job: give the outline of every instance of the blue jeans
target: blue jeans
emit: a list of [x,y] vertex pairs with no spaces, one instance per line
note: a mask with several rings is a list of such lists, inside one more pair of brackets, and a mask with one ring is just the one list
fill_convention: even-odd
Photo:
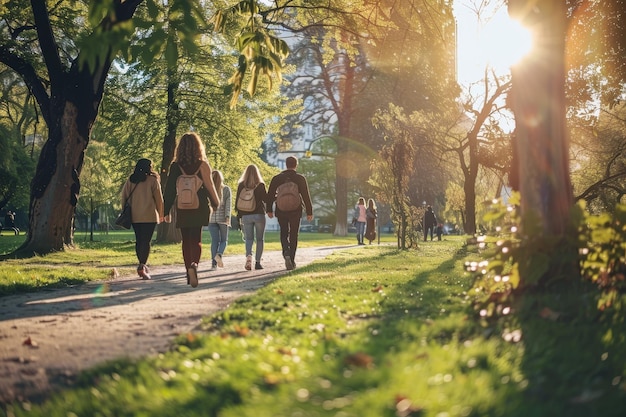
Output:
[[242,228],[244,235],[246,256],[254,254],[252,250],[254,240],[256,239],[256,248],[255,261],[260,263],[264,248],[264,236],[266,221],[265,214],[250,214],[248,215],[243,215],[241,219],[242,223]]
[[366,222],[361,222],[357,221],[355,227],[356,225],[356,229],[357,239],[358,243],[363,243],[364,235],[365,232]]
[[211,237],[211,259],[213,260],[218,253],[223,254],[227,246],[228,242],[228,232],[229,226],[225,224],[217,223],[210,223],[208,227]]

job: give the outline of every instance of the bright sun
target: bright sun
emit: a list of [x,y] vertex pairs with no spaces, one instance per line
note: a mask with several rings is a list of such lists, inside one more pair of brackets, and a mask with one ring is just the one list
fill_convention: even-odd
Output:
[[510,18],[504,7],[497,11],[489,21],[482,25],[478,24],[476,16],[461,7],[457,13],[458,29],[458,74],[460,83],[479,81],[483,76],[486,65],[493,68],[498,75],[504,75],[508,73],[510,67],[531,51],[533,44],[531,33],[518,22]]

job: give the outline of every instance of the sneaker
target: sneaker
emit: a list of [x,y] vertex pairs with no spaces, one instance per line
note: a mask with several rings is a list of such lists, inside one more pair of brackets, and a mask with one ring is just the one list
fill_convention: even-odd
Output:
[[197,270],[198,266],[197,263],[192,263],[190,268],[187,269],[188,279],[190,285],[194,288],[198,286],[198,279]]
[[255,270],[259,270],[263,269],[263,267],[260,262],[256,262],[255,265]]
[[141,264],[137,267],[137,271],[138,275],[143,279],[141,280],[150,280],[151,278],[150,274],[149,276],[149,271],[146,265],[142,264]]
[[294,265],[292,261],[290,256],[286,256],[284,257],[285,261],[285,266],[287,270],[292,270],[294,269]]
[[224,266],[222,256],[222,254],[217,253],[214,259],[218,267],[223,268]]
[[211,268],[211,270],[217,270],[218,266],[217,263],[213,262]]
[[247,270],[251,270],[252,268],[252,256],[250,255],[248,255],[246,259],[245,268]]

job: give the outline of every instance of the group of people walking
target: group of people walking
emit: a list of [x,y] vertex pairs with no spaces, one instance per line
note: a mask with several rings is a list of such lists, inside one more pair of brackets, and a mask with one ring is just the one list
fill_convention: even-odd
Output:
[[[199,135],[193,131],[182,135],[176,147],[174,159],[170,167],[165,189],[161,190],[160,179],[149,159],[140,159],[121,191],[122,208],[128,200],[131,207],[132,227],[136,237],[135,250],[138,261],[137,272],[142,279],[151,279],[147,263],[151,248],[151,241],[156,225],[163,222],[171,222],[171,212],[176,203],[175,226],[180,229],[182,240],[182,251],[188,284],[195,288],[198,284],[198,267],[202,252],[202,228],[208,226],[211,237],[211,249],[212,269],[223,267],[223,255],[227,246],[233,201],[231,188],[225,184],[222,171],[212,169],[207,159],[204,145]],[[244,236],[246,256],[244,267],[247,271],[253,269],[263,269],[262,262],[266,217],[272,218],[276,216],[279,224],[281,245],[286,269],[294,270],[300,223],[303,208],[309,221],[313,220],[313,210],[306,177],[296,172],[298,162],[296,157],[291,156],[286,159],[286,169],[272,178],[268,189],[257,166],[253,164],[247,166],[239,179],[234,201],[238,220]],[[192,190],[190,200],[182,206],[182,188]],[[290,205],[281,201],[296,201]]]
[[370,245],[375,240],[377,235],[376,228],[377,210],[376,205],[373,199],[368,199],[366,206],[365,197],[359,197],[357,204],[354,210],[353,221],[356,231],[357,243],[360,245],[364,245],[364,239],[368,240]]

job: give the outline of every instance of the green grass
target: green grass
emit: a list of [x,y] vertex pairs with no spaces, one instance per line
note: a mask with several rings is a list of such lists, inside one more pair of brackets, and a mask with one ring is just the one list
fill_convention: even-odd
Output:
[[[134,274],[137,262],[134,245],[134,235],[132,231],[112,231],[106,234],[95,232],[92,239],[91,234],[79,232],[75,236],[75,248],[42,256],[25,259],[7,259],[0,262],[0,296],[24,292],[34,291],[45,288],[55,288],[78,284],[93,280],[102,280],[111,277],[113,267],[122,275]],[[149,262],[150,266],[183,264],[182,253],[180,244],[153,244]],[[300,233],[299,247],[326,246],[342,246],[355,243],[355,237],[338,237],[325,233]],[[3,234],[0,238],[0,255],[8,256],[25,241],[25,234],[17,236]],[[243,254],[245,250],[241,232],[236,230],[230,230],[227,254]],[[278,232],[268,231],[265,236],[265,251],[280,250],[280,240]],[[206,230],[203,234],[203,259],[208,259],[206,254],[210,252],[210,234]],[[395,243],[394,235],[382,234],[381,243]]]
[[[423,244],[419,250],[399,252],[390,247],[367,246],[341,252],[278,279],[249,297],[242,298],[220,313],[205,318],[202,328],[191,334],[181,335],[173,351],[152,359],[111,362],[83,374],[76,388],[65,390],[42,404],[13,404],[8,410],[16,416],[141,416],[298,417],[331,416],[345,417],[564,416],[624,416],[626,411],[626,328],[623,311],[608,310],[601,312],[595,308],[596,293],[584,285],[559,288],[547,294],[529,294],[508,317],[483,328],[474,316],[466,294],[472,281],[462,268],[468,254],[459,237],[449,237],[445,241]],[[559,315],[541,314],[547,308]]]

